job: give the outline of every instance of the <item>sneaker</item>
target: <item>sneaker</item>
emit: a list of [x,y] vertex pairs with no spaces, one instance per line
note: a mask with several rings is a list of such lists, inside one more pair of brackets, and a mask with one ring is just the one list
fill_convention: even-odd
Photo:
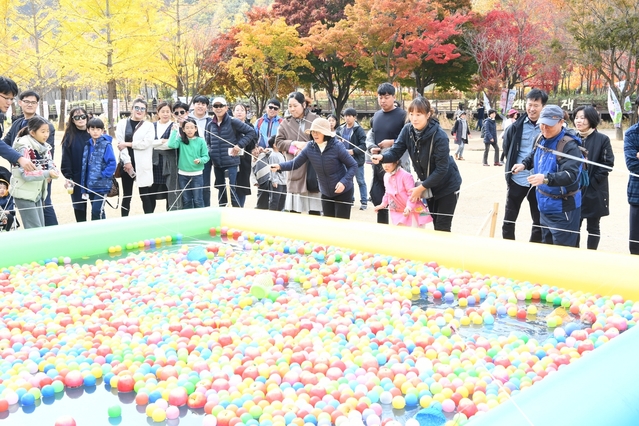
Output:
[[494,163],[494,166],[502,166],[505,164],[502,162],[498,162],[500,163]]
[[491,165],[484,163],[484,164],[482,165],[487,167]]
[[367,205],[361,205],[360,209],[358,210],[365,210],[367,209]]

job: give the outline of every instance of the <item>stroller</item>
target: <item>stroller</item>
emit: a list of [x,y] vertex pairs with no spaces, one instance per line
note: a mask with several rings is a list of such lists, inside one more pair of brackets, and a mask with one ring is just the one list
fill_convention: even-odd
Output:
[[15,207],[13,197],[9,194],[9,190],[11,178],[11,173],[4,167],[0,166],[0,232],[7,232],[18,227],[19,225],[15,217]]

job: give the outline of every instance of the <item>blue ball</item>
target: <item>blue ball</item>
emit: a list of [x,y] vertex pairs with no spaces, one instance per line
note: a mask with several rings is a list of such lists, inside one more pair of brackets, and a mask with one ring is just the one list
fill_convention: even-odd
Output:
[[33,394],[29,393],[25,393],[20,399],[20,404],[24,406],[31,406],[35,404],[35,398]]
[[94,375],[90,374],[85,377],[83,382],[85,387],[86,385],[87,387],[91,386],[95,386],[96,384],[96,378]]
[[157,391],[152,391],[149,395],[149,402],[152,403],[156,402],[157,400],[162,398],[162,396],[161,392],[156,390]]
[[42,397],[50,397],[54,396],[55,392],[54,387],[51,385],[44,385],[41,391]]

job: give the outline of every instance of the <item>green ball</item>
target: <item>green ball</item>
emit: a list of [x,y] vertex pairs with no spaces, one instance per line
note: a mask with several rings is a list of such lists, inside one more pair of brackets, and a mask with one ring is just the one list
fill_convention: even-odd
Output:
[[110,406],[108,409],[108,416],[111,418],[116,418],[121,416],[122,412],[121,406],[117,405],[113,405],[115,406]]

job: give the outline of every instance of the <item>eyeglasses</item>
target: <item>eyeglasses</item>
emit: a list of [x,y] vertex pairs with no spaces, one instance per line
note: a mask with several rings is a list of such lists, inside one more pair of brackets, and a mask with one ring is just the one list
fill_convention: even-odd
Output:
[[146,111],[146,107],[135,106],[132,108],[136,111]]
[[85,120],[87,117],[87,115],[83,115],[85,114],[81,115],[77,115],[72,117],[73,120],[76,121]]
[[226,105],[222,104],[215,104],[214,103],[213,108],[218,109],[226,107]]
[[277,111],[277,110],[281,109],[279,107],[272,105],[268,105],[268,109]]
[[21,100],[21,102],[27,105],[29,105],[33,106],[38,104],[38,101]]
[[179,116],[183,115],[188,114],[188,112],[184,110],[178,110],[174,112],[174,115]]
[[14,101],[14,97],[7,97],[2,94],[0,94],[0,98],[1,97],[5,100],[11,103]]

